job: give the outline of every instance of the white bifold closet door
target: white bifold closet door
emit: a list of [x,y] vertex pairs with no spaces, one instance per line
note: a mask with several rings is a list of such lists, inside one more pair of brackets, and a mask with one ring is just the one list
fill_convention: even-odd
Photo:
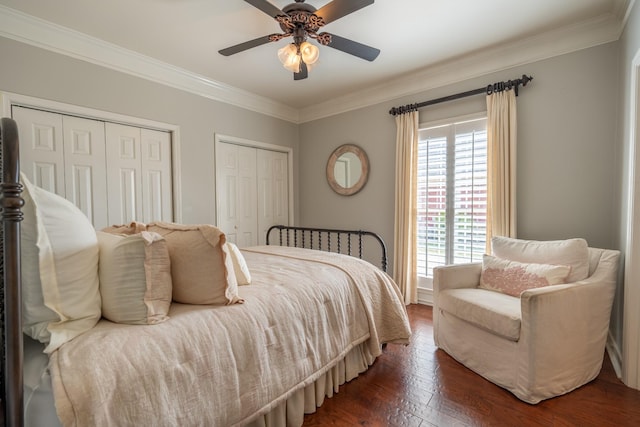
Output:
[[288,225],[288,212],[289,208],[288,193],[288,159],[286,153],[267,150],[257,150],[258,192],[258,244],[262,245],[266,244],[266,233],[271,226],[276,225]]
[[169,133],[130,126],[118,125],[98,120],[77,117],[63,114],[13,106],[12,115],[17,122],[21,141],[20,157],[22,170],[35,185],[62,196],[74,203],[89,219],[97,230],[113,224],[125,224],[133,220],[148,222],[155,220],[171,221],[173,216],[171,177],[171,142]]
[[241,247],[257,245],[258,240],[257,205],[257,189],[256,148],[224,143],[218,143],[216,150],[216,174],[217,226],[225,233],[227,240],[236,244]]
[[171,160],[170,133],[106,122],[106,156],[109,206],[109,221],[113,224],[125,224],[133,220],[148,223],[154,221],[171,221],[172,213]]
[[17,121],[21,143],[20,151],[21,169],[33,184],[64,197],[74,203],[89,219],[97,227],[103,227],[108,225],[106,191],[105,139],[104,122],[13,106],[13,118]]
[[289,210],[288,179],[288,157],[287,153],[219,141],[216,145],[216,185],[217,225],[225,234],[228,240],[242,247],[265,244],[266,232],[270,226],[277,224],[288,224]]

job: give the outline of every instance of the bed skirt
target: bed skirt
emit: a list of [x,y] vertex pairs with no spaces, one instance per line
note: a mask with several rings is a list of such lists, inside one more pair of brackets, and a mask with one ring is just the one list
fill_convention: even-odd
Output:
[[[352,380],[371,366],[375,360],[370,351],[366,341],[349,350],[346,355],[323,372],[317,374],[309,380],[310,384],[303,384],[279,401],[273,402],[263,410],[267,413],[258,414],[246,425],[250,427],[259,427],[274,426],[283,427],[302,426],[305,414],[312,414],[323,404],[325,397],[330,398],[336,393],[341,385]],[[27,427],[48,427],[61,426],[56,415],[51,387],[51,381],[47,368],[48,357],[42,352],[43,345],[25,337],[26,353],[30,361],[25,372],[25,414]]]
[[273,402],[267,412],[246,424],[249,427],[265,427],[269,426],[288,427],[298,427],[302,425],[304,420],[304,415],[313,413],[323,404],[325,397],[330,398],[338,391],[340,386],[347,382],[352,380],[369,368],[376,359],[369,350],[367,341],[357,345],[348,352],[345,357],[339,360],[325,371],[315,375],[315,380],[310,379],[311,383],[306,385],[302,385],[293,391],[280,402]]

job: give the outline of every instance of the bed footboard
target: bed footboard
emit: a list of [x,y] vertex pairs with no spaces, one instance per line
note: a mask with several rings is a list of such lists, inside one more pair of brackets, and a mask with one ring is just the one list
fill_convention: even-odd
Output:
[[[381,268],[385,273],[387,270],[387,249],[384,240],[376,233],[368,231],[300,227],[280,225],[274,225],[267,230],[266,239],[266,244],[279,244],[281,246],[288,246],[320,250],[341,253],[356,256],[362,259],[364,255],[364,241],[368,236],[378,243],[381,253]],[[271,237],[271,233],[277,230],[278,239],[277,243]],[[356,249],[353,245],[357,245]]]

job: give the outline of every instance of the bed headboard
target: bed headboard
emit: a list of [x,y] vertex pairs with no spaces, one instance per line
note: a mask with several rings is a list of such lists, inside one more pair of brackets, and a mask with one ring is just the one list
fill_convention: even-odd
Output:
[[0,369],[0,414],[5,426],[22,426],[24,422],[23,417],[23,345],[21,321],[22,304],[21,300],[20,251],[20,223],[23,217],[21,209],[25,201],[21,198],[22,186],[19,182],[19,148],[17,126],[12,119],[2,118],[0,122],[0,164],[2,181],[0,185],[0,213],[2,220],[0,231],[0,253],[3,260],[0,264],[2,285],[0,289],[0,345],[2,362]]
[[[381,268],[385,273],[387,269],[387,249],[383,239],[376,233],[368,231],[301,227],[278,225],[274,225],[267,230],[266,243],[268,246],[273,241],[271,237],[272,232],[277,230],[279,239],[277,243],[281,246],[289,246],[343,253],[356,256],[362,259],[364,256],[364,248],[363,241],[365,237],[370,237],[379,244],[381,255]],[[355,240],[357,243],[357,250],[352,249]]]

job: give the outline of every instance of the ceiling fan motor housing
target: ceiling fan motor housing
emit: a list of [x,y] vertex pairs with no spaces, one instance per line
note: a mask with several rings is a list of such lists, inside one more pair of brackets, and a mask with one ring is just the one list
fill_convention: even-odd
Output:
[[317,34],[317,31],[326,24],[323,19],[314,13],[317,9],[313,6],[302,2],[288,4],[281,10],[286,14],[277,16],[276,19],[285,36],[292,35],[295,43],[299,44],[306,40],[307,36],[315,39],[321,44],[327,46],[331,41],[331,36],[325,33]]

